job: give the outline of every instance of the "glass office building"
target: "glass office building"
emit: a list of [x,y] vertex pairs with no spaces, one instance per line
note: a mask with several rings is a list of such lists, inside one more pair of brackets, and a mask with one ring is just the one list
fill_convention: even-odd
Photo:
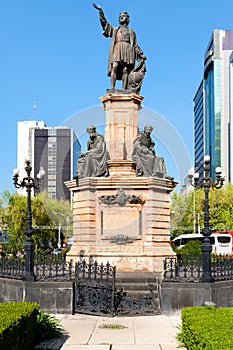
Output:
[[199,172],[202,177],[203,173],[203,161],[204,155],[210,155],[211,159],[211,177],[215,177],[215,168],[220,166],[226,176],[226,181],[232,181],[233,177],[231,173],[231,161],[232,155],[231,142],[232,114],[231,101],[232,101],[230,81],[231,81],[231,61],[233,49],[233,30],[214,30],[212,34],[205,53],[204,62],[204,71],[202,81],[198,88],[194,98],[194,160],[195,172]]
[[198,89],[194,98],[194,137],[195,141],[194,148],[195,170],[196,173],[197,171],[201,177],[203,174],[203,169],[204,147],[204,137],[203,139],[204,132],[203,113],[204,109],[203,90],[203,81],[202,81]]

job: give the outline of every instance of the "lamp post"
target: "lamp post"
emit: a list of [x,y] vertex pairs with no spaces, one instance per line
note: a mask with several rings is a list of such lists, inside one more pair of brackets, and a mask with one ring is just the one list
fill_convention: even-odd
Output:
[[224,178],[222,175],[222,171],[220,167],[217,167],[215,171],[216,173],[216,182],[209,176],[210,168],[210,156],[206,155],[204,158],[204,174],[203,178],[199,179],[199,174],[195,172],[194,176],[190,175],[190,182],[194,187],[199,189],[203,187],[205,195],[204,208],[204,227],[202,233],[204,237],[201,248],[202,252],[202,282],[213,282],[213,279],[211,275],[211,254],[212,248],[210,238],[211,232],[209,222],[209,194],[210,188],[214,188],[218,189],[223,186]]
[[19,172],[16,168],[13,173],[13,180],[15,188],[26,188],[27,194],[27,206],[26,223],[26,227],[25,231],[26,238],[24,247],[25,253],[25,275],[23,278],[24,281],[35,281],[34,266],[33,256],[34,248],[32,237],[34,231],[32,225],[31,197],[31,190],[34,188],[39,188],[39,182],[45,174],[45,170],[41,167],[39,172],[37,175],[38,180],[36,180],[31,177],[31,173],[32,169],[31,162],[29,159],[25,159],[25,165],[26,163],[25,170],[28,175],[19,182]]

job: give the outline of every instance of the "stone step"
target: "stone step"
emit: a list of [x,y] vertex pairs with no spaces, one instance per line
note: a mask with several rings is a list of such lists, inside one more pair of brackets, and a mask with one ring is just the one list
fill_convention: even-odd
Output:
[[146,272],[117,272],[116,279],[116,283],[126,283],[124,282],[131,283],[149,283],[153,284],[157,282],[158,276],[156,273]]
[[153,293],[153,294],[148,291],[138,290],[139,291],[133,290],[124,290],[121,294],[121,291],[117,300],[119,300],[119,306],[116,311],[116,315],[120,314],[121,316],[126,315],[153,315],[161,313],[160,302],[159,298],[158,293]]
[[157,284],[157,279],[155,274],[151,273],[140,273],[136,272],[138,273],[117,273],[116,280],[115,284],[117,288],[122,288],[126,290],[139,290],[146,291],[147,289],[149,292],[151,287],[153,291],[158,289]]
[[130,313],[130,304],[132,309],[133,309],[139,305],[143,305],[144,301],[150,305],[149,299],[151,300],[155,307],[154,308],[153,313],[160,313],[160,303],[158,290],[157,275],[153,273],[141,272],[132,273],[124,272],[118,273],[117,272],[116,281],[115,285],[118,292],[122,291],[124,294],[122,301],[123,308],[126,307],[126,311]]
[[152,296],[152,294],[148,292],[144,293],[140,291],[123,291],[123,293],[125,292],[127,297],[134,298],[138,298],[151,297],[155,300],[159,300],[158,294],[153,294]]
[[134,293],[143,294],[150,294],[152,293],[157,296],[158,294],[158,290],[157,285],[153,285],[153,287],[151,288],[146,284],[141,283],[139,284],[131,284],[123,283],[125,284],[120,283],[122,284],[116,284],[116,290],[119,291],[121,290],[126,292],[129,293],[136,292]]
[[153,284],[145,282],[147,283],[144,283],[143,282],[137,283],[136,282],[132,283],[124,282],[120,283],[116,282],[115,285],[118,290],[120,288],[132,290],[137,290],[150,291],[152,289],[154,291],[155,291],[159,288],[158,287],[157,283],[153,283]]

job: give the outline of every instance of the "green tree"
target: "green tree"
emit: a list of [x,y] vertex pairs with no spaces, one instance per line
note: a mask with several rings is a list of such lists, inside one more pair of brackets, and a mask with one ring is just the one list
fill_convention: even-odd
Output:
[[72,219],[73,213],[69,202],[62,199],[58,200],[53,199],[47,196],[47,193],[44,191],[33,198],[32,206],[33,208],[33,212],[34,224],[37,228],[35,231],[35,239],[37,239],[37,244],[41,245],[41,241],[44,246],[49,246],[51,243],[54,248],[58,245],[58,234],[60,229],[61,235],[61,241],[64,241],[65,237],[72,235]]
[[212,231],[216,231],[233,230],[233,185],[229,183],[222,188],[218,190],[212,190],[210,193],[210,224],[212,228]]
[[200,196],[198,191],[192,191],[185,195],[178,193],[174,192],[171,199],[171,237],[173,238],[183,233],[194,233],[194,217],[196,220],[196,216],[197,196],[199,201]]
[[[196,189],[185,195],[178,193],[178,194],[174,192],[171,199],[171,236],[173,238],[183,233],[193,233],[194,229],[194,218],[195,220],[195,232],[198,233],[198,223],[200,226],[201,231],[204,225],[204,207],[205,209],[204,192],[202,189]],[[209,196],[209,203],[210,225],[212,232],[218,231],[233,230],[233,185],[229,183],[218,189],[210,189]]]
[[[34,226],[34,230],[33,239],[36,247],[40,247],[57,246],[58,234],[58,226],[62,227],[63,235],[71,234],[72,230],[72,210],[68,201],[51,199],[47,196],[46,192],[42,192],[33,197],[31,202],[32,210],[32,226]],[[27,202],[27,198],[18,194],[11,195],[7,205],[3,210],[3,219],[7,226],[8,234],[10,241],[7,250],[14,254],[18,251],[22,251],[24,246],[26,222]]]
[[3,231],[6,227],[6,223],[4,221],[4,210],[8,204],[11,196],[9,191],[7,190],[4,191],[4,192],[0,194],[0,227]]
[[7,206],[4,210],[3,217],[4,222],[5,222],[7,227],[8,235],[10,239],[9,245],[5,248],[9,251],[15,255],[18,251],[22,251],[24,242],[24,236],[26,212],[26,197],[21,196],[16,194],[12,194],[10,198]]

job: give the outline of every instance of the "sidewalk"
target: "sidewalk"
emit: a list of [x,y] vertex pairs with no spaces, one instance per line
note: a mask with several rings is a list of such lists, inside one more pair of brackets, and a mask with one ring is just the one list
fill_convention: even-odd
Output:
[[67,334],[60,340],[52,340],[48,342],[42,347],[37,347],[37,349],[88,350],[173,350],[178,348],[178,342],[175,337],[179,331],[178,327],[181,323],[180,312],[168,315],[143,316],[135,317],[116,317],[112,318],[86,315],[81,314],[69,315],[55,315],[56,318],[59,319]]

